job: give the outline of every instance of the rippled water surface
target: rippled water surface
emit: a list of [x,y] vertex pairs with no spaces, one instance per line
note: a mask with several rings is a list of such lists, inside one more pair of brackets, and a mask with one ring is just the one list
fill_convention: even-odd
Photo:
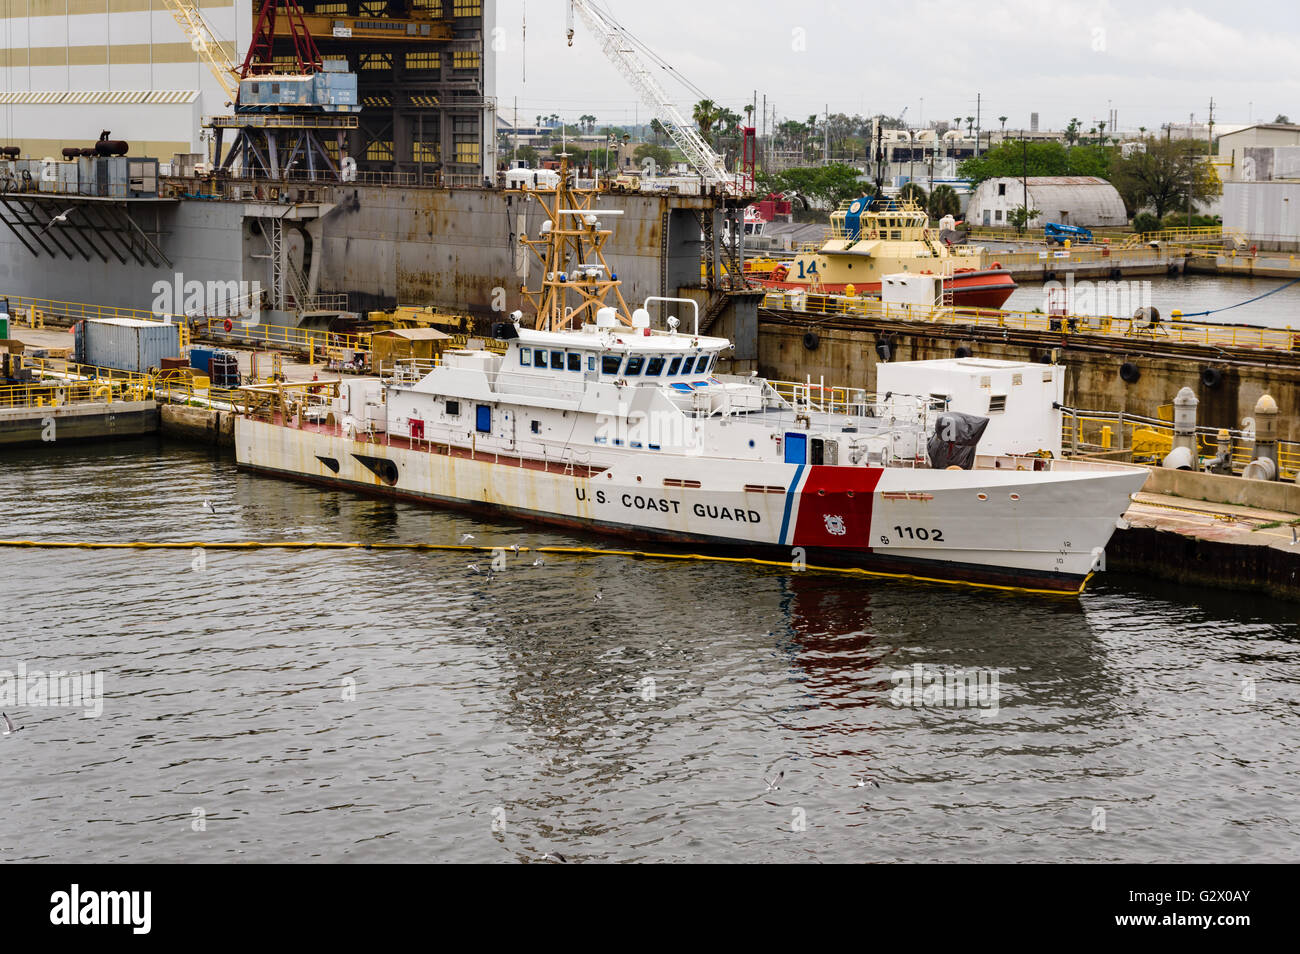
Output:
[[[103,672],[106,697],[101,717],[35,705],[5,707],[23,730],[2,738],[0,859],[80,861],[532,861],[557,850],[571,861],[1294,860],[1300,821],[1296,733],[1300,672],[1295,606],[1107,580],[1078,600],[1030,598],[717,564],[553,557],[542,568],[519,556],[491,582],[465,568],[485,556],[394,551],[205,551],[123,551],[1,549],[0,572],[6,623],[0,670]],[[263,539],[457,542],[468,531],[483,545],[571,542],[563,536],[240,474],[225,456],[147,441],[0,454],[0,536],[7,538],[206,541]],[[998,675],[999,709],[893,704],[891,674],[911,667]]]
[[[1177,308],[1187,316],[1184,321],[1241,324],[1280,328],[1300,326],[1300,285],[1281,278],[1254,278],[1190,274],[1181,276],[1136,276],[1122,281],[1126,288],[1108,291],[1097,283],[1085,296],[1082,283],[1076,285],[1075,303],[1092,303],[1091,313],[1129,316],[1136,305],[1151,304],[1166,318]],[[1047,310],[1051,307],[1043,284],[1022,282],[1003,307],[1008,310]],[[1193,316],[1194,312],[1215,311],[1211,316]]]

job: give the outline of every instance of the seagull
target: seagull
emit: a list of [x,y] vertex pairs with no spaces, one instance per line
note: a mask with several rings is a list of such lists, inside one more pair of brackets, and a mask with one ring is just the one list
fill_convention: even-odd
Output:
[[471,563],[467,567],[469,571],[476,574],[480,572],[479,566],[475,563]]
[[874,780],[868,779],[865,776],[857,779],[854,787],[865,787],[869,786],[879,788],[879,783]]
[[783,779],[784,775],[784,769],[771,779],[763,778],[767,786],[767,791],[773,791],[778,789],[780,783]]
[[210,500],[205,499],[202,505],[202,508],[205,513],[215,515],[217,512]]
[[26,727],[17,727],[6,713],[0,712],[0,716],[3,716],[5,728],[2,734],[6,736],[10,735]]
[[543,860],[552,860],[561,863],[567,863],[566,857],[557,852],[555,853],[547,853],[543,855]]
[[593,596],[593,602],[597,602],[603,599],[602,593],[598,592]]
[[533,567],[539,567],[544,566],[544,561],[542,557],[538,556],[532,564]]
[[463,544],[467,543],[469,541],[474,539],[474,535],[470,533],[464,533],[460,538],[460,543]]
[[511,549],[513,553],[517,556],[520,550],[519,544],[513,544],[510,549]]
[[56,225],[61,225],[66,223],[70,213],[76,209],[70,208],[57,215],[38,233],[38,237]]

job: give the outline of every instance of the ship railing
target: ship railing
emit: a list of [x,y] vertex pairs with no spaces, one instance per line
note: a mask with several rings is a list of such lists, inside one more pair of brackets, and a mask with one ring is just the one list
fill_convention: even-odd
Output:
[[419,382],[440,364],[439,359],[405,358],[400,358],[395,360],[390,367],[381,362],[378,372],[380,378],[395,385],[402,386],[412,385]]
[[[496,464],[523,468],[540,464],[544,470],[574,474],[580,469],[590,469],[592,465],[591,448],[560,447],[516,435],[502,447],[494,440],[485,446],[480,443],[483,436],[473,429],[438,421],[421,421],[421,436],[410,436],[410,420],[392,422],[407,434],[399,436],[414,446],[435,454],[450,456],[462,454],[473,460],[489,460]],[[392,431],[391,424],[386,439],[391,445]]]
[[568,376],[576,380],[565,380],[514,371],[486,372],[489,386],[497,394],[549,398],[570,401],[580,399],[585,391],[585,379],[576,372],[563,372]]
[[[1062,445],[1069,454],[1076,456],[1112,457],[1135,462],[1159,464],[1172,450],[1174,433],[1172,421],[1163,417],[1151,417],[1122,412],[1106,412],[1062,408]],[[1197,456],[1206,467],[1218,459],[1220,471],[1240,474],[1257,455],[1256,434],[1251,430],[1197,426],[1194,431]],[[1300,442],[1278,440],[1277,445],[1277,460],[1280,479],[1293,480],[1300,471]],[[1160,412],[1172,417],[1172,405],[1164,405]]]

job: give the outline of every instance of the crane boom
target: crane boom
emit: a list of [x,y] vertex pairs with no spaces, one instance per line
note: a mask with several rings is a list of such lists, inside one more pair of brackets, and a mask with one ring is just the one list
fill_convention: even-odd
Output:
[[238,88],[234,78],[235,68],[204,18],[196,3],[191,0],[166,0],[176,22],[190,40],[191,47],[202,57],[210,70],[232,102],[237,98]]
[[737,191],[736,178],[727,172],[723,159],[704,140],[672,102],[625,37],[625,30],[608,15],[586,0],[570,0],[566,35],[571,46],[573,38],[573,16],[575,9],[600,45],[604,54],[636,92],[653,117],[659,121],[690,164],[709,186],[719,185],[731,191]]

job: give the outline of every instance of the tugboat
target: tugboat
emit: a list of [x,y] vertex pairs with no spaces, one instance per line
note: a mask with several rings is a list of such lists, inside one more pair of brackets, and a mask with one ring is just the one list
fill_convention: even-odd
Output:
[[[494,330],[507,343],[504,354],[469,348],[444,352],[437,361],[400,360],[374,378],[329,383],[328,394],[284,384],[250,388],[251,408],[235,421],[238,465],[260,473],[629,540],[638,546],[676,547],[816,568],[849,568],[916,579],[1070,593],[1081,590],[1146,471],[1125,465],[978,453],[979,418],[948,413],[930,395],[871,397],[863,392],[720,373],[730,341],[699,333],[697,309],[689,299],[652,298],[630,309],[603,252],[614,211],[595,207],[596,194],[575,191],[565,159],[555,191],[526,190],[546,215],[538,236],[519,239],[541,262],[540,288],[524,290],[532,316],[516,311]],[[667,309],[691,309],[684,324]]]
[[803,247],[788,264],[780,264],[765,278],[753,278],[754,282],[765,287],[825,294],[880,294],[883,276],[909,272],[943,276],[943,303],[959,307],[999,309],[1017,287],[1013,277],[996,262],[986,269],[981,267],[983,249],[963,246],[953,250],[930,225],[927,212],[913,203],[886,197],[862,197],[843,203],[832,215],[829,238],[821,247]]

